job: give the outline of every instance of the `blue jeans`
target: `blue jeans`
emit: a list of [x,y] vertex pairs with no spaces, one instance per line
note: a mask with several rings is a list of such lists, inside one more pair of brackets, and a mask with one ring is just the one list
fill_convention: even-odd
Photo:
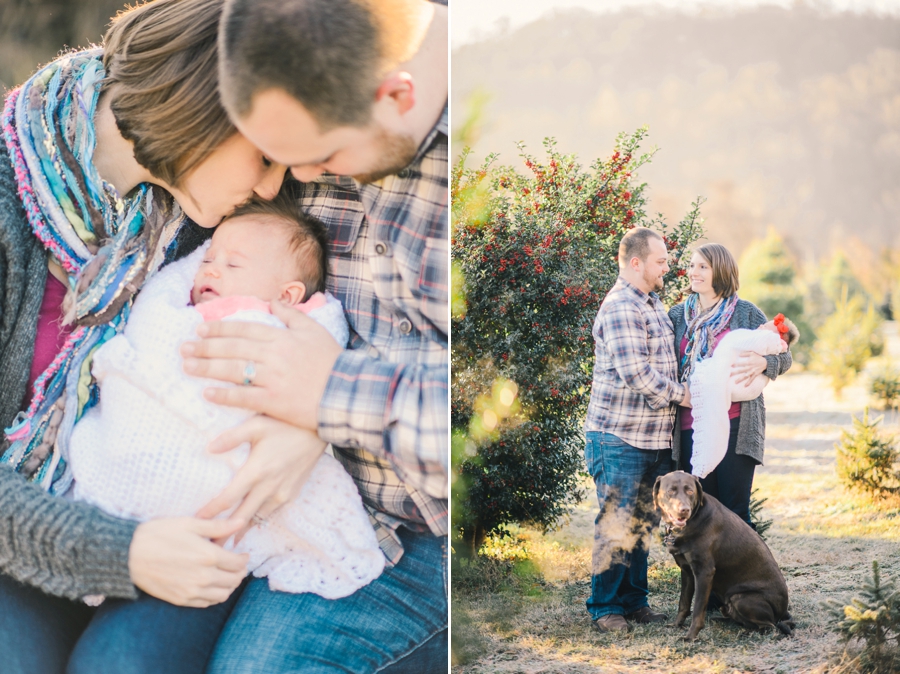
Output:
[[291,672],[318,673],[322,672],[414,674],[445,673],[448,667],[447,539],[427,534],[414,534],[401,527],[399,532],[405,551],[399,563],[368,585],[347,597],[331,601],[310,593],[290,594],[270,590],[265,578],[251,580],[223,631],[208,669],[209,674],[281,674]]
[[659,522],[659,515],[652,502],[652,489],[657,477],[672,470],[671,450],[644,450],[631,446],[612,434],[587,431],[585,454],[587,469],[594,479],[600,511],[596,519],[592,556],[591,596],[585,603],[593,621],[608,614],[626,615],[648,605],[647,563],[650,535]]
[[218,636],[239,594],[235,593],[225,603],[204,609],[177,607],[142,593],[137,600],[109,599],[95,609],[80,603],[52,596],[0,574],[0,641],[4,646],[0,661],[0,671],[9,674],[142,674],[149,672],[163,672],[175,674],[199,674],[203,671]]

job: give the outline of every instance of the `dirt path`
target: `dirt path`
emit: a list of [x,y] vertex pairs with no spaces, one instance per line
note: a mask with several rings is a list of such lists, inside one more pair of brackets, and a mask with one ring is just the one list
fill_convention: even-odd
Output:
[[[845,491],[834,476],[834,444],[868,402],[862,383],[849,388],[836,400],[823,376],[791,372],[766,388],[768,418],[765,465],[758,469],[755,485],[767,500],[763,516],[775,521],[766,538],[788,581],[792,611],[799,627],[793,640],[777,640],[768,635],[748,634],[732,623],[710,621],[695,644],[687,645],[680,639],[681,631],[671,626],[640,627],[622,638],[591,632],[584,604],[589,592],[590,542],[596,505],[592,498],[578,506],[566,526],[547,536],[525,529],[516,531],[517,545],[527,551],[527,567],[542,573],[531,585],[522,581],[489,594],[454,590],[453,624],[458,673],[573,673],[658,674],[737,673],[809,674],[825,672],[832,653],[840,648],[821,608],[823,600],[853,592],[870,572],[872,559],[878,559],[885,576],[900,581],[900,509],[876,508],[866,499]],[[673,616],[677,607],[678,570],[665,550],[655,541],[650,553],[651,603]],[[895,362],[900,362],[900,341],[896,324],[887,325],[888,351]],[[900,433],[900,414],[885,415],[884,428]]]

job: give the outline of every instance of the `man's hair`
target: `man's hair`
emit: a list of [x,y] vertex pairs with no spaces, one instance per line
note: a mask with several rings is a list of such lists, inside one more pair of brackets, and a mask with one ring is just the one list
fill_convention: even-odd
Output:
[[294,191],[288,183],[274,199],[267,201],[255,196],[237,208],[228,216],[227,220],[242,216],[255,216],[281,226],[289,237],[289,249],[295,256],[298,278],[306,287],[305,301],[316,292],[324,292],[328,275],[328,244],[326,228],[320,221],[302,212],[298,205]]
[[738,266],[734,258],[727,248],[720,244],[714,243],[706,243],[695,248],[694,252],[702,256],[710,266],[712,273],[712,281],[713,289],[717,295],[726,298],[736,294],[739,288],[739,273]]
[[653,238],[663,241],[662,236],[653,230],[643,227],[636,227],[627,232],[620,242],[618,254],[618,261],[620,270],[626,268],[632,258],[637,257],[642,261],[646,261],[650,253],[650,239]]
[[302,104],[323,131],[339,126],[364,126],[369,122],[380,79],[386,72],[411,57],[410,28],[417,0],[274,0],[228,0],[223,13],[220,34],[222,96],[229,110],[241,118],[249,114],[254,94],[270,89],[281,89]]
[[106,71],[104,90],[111,88],[111,108],[121,135],[133,143],[135,159],[154,176],[174,186],[179,186],[184,177],[236,131],[220,101],[218,92],[217,31],[224,0],[155,0],[118,13],[104,37],[103,65]]

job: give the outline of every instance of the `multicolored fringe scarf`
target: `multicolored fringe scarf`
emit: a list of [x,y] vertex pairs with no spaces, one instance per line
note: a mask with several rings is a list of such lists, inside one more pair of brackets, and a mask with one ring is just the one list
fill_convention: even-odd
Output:
[[715,345],[717,336],[728,327],[738,301],[737,293],[722,300],[712,310],[704,312],[700,309],[698,293],[692,293],[685,302],[685,320],[687,324],[686,334],[687,342],[686,351],[681,363],[682,368],[681,381],[686,383],[689,377],[697,363],[711,355]]
[[5,432],[8,445],[2,459],[49,492],[62,495],[73,481],[67,459],[68,441],[76,421],[97,402],[98,390],[89,373],[94,351],[124,327],[135,292],[160,264],[182,221],[181,212],[166,193],[142,183],[124,200],[99,175],[92,160],[96,144],[94,120],[104,73],[99,49],[68,54],[47,65],[7,97],[2,116],[2,132],[15,173],[18,192],[34,234],[70,276],[66,320],[75,326],[57,357],[35,382],[32,402]]

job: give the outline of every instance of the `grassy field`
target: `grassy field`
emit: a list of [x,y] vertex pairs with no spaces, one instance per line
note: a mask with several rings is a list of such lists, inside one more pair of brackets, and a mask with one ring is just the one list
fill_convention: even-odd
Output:
[[[685,630],[670,625],[639,626],[625,636],[602,635],[591,630],[584,603],[589,594],[590,552],[595,502],[581,503],[564,527],[546,536],[526,528],[512,528],[509,539],[489,542],[484,556],[472,564],[457,560],[453,573],[452,625],[454,672],[460,674],[491,673],[554,674],[591,672],[631,674],[763,673],[808,674],[839,671],[843,649],[820,605],[825,599],[850,596],[871,573],[872,560],[879,560],[883,577],[900,582],[900,505],[876,502],[842,488],[834,474],[834,443],[867,401],[861,385],[846,390],[842,399],[834,399],[824,379],[811,373],[788,374],[766,390],[769,421],[765,466],[758,469],[755,485],[766,500],[762,517],[775,521],[766,539],[787,580],[797,629],[794,638],[780,639],[768,634],[750,633],[713,615],[695,643],[687,644],[681,639]],[[678,601],[679,571],[658,540],[654,540],[650,555],[651,606],[674,617]],[[900,417],[896,413],[885,418],[885,430],[900,431]]]

